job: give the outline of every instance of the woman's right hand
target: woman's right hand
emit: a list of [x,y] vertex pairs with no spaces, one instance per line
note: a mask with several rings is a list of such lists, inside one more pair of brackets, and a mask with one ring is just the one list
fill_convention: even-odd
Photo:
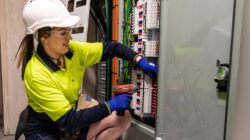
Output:
[[117,110],[123,110],[128,109],[130,108],[130,104],[132,99],[132,95],[131,94],[127,94],[125,93],[114,97],[112,97],[114,98],[109,101],[106,102],[109,104],[111,112]]

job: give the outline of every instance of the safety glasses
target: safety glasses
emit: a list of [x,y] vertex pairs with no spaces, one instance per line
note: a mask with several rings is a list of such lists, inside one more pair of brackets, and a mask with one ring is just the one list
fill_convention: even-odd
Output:
[[51,35],[52,35],[59,38],[64,39],[71,38],[71,28],[56,28],[52,30],[51,31]]

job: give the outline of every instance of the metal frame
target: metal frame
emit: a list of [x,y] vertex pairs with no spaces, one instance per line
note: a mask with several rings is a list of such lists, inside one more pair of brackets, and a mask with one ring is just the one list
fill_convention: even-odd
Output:
[[[159,67],[159,72],[158,74],[162,76],[158,76],[158,90],[157,107],[157,111],[156,130],[155,137],[159,139],[163,138],[165,134],[164,129],[164,125],[161,123],[159,122],[164,122],[161,120],[165,117],[163,113],[159,113],[161,112],[165,112],[164,109],[164,104],[160,104],[163,103],[164,103],[166,98],[166,94],[164,94],[166,82],[167,82],[166,79],[165,74],[167,70],[166,67]],[[167,20],[168,11],[168,4],[166,0],[161,0],[161,7],[160,14],[161,12],[160,19],[160,46],[164,46],[164,44],[167,44],[167,40],[163,38],[167,38],[167,25],[165,24],[168,24]],[[166,52],[167,52],[167,47],[161,47],[161,50],[159,54],[159,65],[163,65],[167,59],[167,56],[163,53]],[[165,26],[162,26],[163,25]]]
[[236,99],[238,83],[238,73],[239,63],[241,40],[242,23],[244,6],[244,0],[235,0],[235,4],[234,19],[233,23],[234,23],[232,36],[231,61],[231,68],[230,79],[234,79],[232,80],[230,80],[229,89],[228,107],[227,110],[227,118],[225,130],[225,134],[224,139],[227,140],[232,140],[233,122],[236,110]]
[[122,27],[124,23],[123,19],[124,15],[124,0],[119,0],[119,5],[118,3],[119,9],[119,17],[118,15],[119,19],[119,23],[118,32],[119,32],[118,37],[118,42],[122,42],[123,40],[123,28]]

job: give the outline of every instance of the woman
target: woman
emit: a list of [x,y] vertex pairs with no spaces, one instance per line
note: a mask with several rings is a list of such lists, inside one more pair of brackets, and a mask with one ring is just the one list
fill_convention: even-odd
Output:
[[[18,63],[18,67],[22,64],[22,74],[28,99],[28,103],[29,113],[25,131],[24,133],[27,140],[54,140],[59,139],[61,130],[62,129],[74,135],[76,139],[83,139],[112,140],[118,138],[129,127],[131,120],[128,110],[123,117],[115,115],[115,110],[128,109],[132,98],[131,95],[125,94],[114,97],[112,100],[94,105],[94,106],[76,111],[76,103],[78,99],[78,94],[84,73],[86,68],[100,62],[116,56],[128,60],[133,61],[150,76],[157,75],[157,68],[154,64],[150,63],[127,47],[118,43],[87,43],[71,41],[71,27],[79,21],[79,17],[70,15],[64,5],[58,0],[29,0],[26,4],[23,11],[23,18],[26,26],[27,34],[21,43],[17,54],[19,54]],[[37,40],[38,44],[35,52],[33,37]],[[88,101],[96,101],[88,97]]]

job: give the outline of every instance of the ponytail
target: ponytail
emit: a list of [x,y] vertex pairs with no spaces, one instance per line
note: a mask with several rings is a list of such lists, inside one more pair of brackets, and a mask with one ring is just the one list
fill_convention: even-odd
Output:
[[28,62],[31,58],[34,52],[34,42],[33,35],[26,35],[23,39],[16,54],[16,58],[18,55],[17,67],[19,68],[22,64],[21,75],[23,81],[24,78],[24,73],[26,66]]
[[[18,60],[17,65],[18,69],[22,64],[22,75],[21,73],[22,81],[24,78],[24,74],[26,66],[28,62],[31,58],[34,52],[35,52],[34,43],[33,35],[26,35],[22,41],[16,54],[16,58],[18,55]],[[41,37],[48,37],[50,35],[50,31],[54,28],[48,27],[42,27],[44,28],[40,28],[37,32],[37,36],[38,44],[42,44],[40,40]]]

